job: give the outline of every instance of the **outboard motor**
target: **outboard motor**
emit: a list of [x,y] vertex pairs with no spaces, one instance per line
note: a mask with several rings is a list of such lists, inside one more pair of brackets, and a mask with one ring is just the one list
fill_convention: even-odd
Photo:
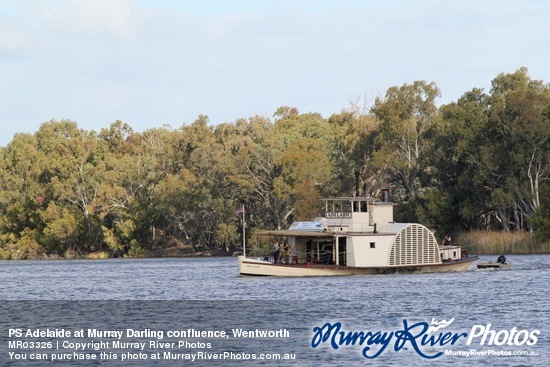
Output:
[[497,260],[498,263],[502,264],[506,264],[506,257],[504,255],[500,255]]

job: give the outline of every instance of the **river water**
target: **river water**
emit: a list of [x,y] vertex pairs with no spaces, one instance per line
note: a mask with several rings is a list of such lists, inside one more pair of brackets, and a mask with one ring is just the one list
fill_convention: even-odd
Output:
[[[204,354],[202,360],[174,360],[160,354],[164,358],[159,365],[281,365],[290,366],[349,365],[389,366],[454,365],[547,366],[550,359],[550,299],[548,295],[550,278],[550,255],[510,256],[511,270],[472,270],[464,273],[295,278],[242,277],[238,274],[236,258],[210,258],[13,261],[0,262],[0,327],[0,364],[17,366],[36,365],[81,365],[116,366],[155,365],[151,356],[160,350],[147,344],[141,358],[121,361],[121,354],[141,351],[137,345],[122,348],[85,349],[88,358],[95,354],[95,360],[77,361],[74,354],[66,361],[37,360],[31,348],[9,348],[9,340],[41,341],[17,336],[13,330],[57,329],[146,330],[225,330],[230,334],[236,329],[284,330],[290,334],[264,338],[257,335],[252,338],[186,338],[200,344],[166,350],[190,355],[197,352],[232,353],[220,360]],[[345,332],[369,332],[372,337],[349,345],[329,333],[329,326],[338,327]],[[433,333],[432,343],[421,339],[423,328],[443,320],[453,322]],[[78,336],[44,335],[44,341],[78,341]],[[126,339],[150,342],[155,337],[127,335]],[[105,341],[103,337],[81,335],[83,341]],[[42,351],[44,356],[51,359],[54,347]],[[170,339],[165,335],[161,341],[182,341],[182,337]],[[482,256],[482,261],[495,260],[497,256]],[[72,354],[71,343],[61,350]]]

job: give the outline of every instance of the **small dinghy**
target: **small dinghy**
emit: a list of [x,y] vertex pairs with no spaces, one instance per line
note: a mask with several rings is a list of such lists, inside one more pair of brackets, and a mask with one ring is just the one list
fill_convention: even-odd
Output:
[[491,262],[493,261],[487,262],[480,262],[477,264],[477,268],[480,269],[493,269],[491,268],[500,269],[510,269],[511,265],[506,263],[506,258],[504,255],[500,255],[497,260],[497,262]]

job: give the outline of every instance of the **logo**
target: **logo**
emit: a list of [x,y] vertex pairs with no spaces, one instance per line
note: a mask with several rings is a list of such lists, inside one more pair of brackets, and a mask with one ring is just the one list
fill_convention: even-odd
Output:
[[428,328],[427,333],[438,331],[439,329],[444,328],[448,326],[453,322],[455,318],[451,318],[453,319],[449,320],[450,321],[442,320],[439,322],[436,321],[435,318],[432,318],[431,326]]
[[466,347],[477,341],[479,345],[498,346],[507,345],[512,346],[535,345],[538,340],[539,330],[519,330],[515,327],[510,330],[492,330],[491,324],[483,325],[474,325],[469,333],[461,332],[455,332],[443,330],[448,327],[454,322],[455,318],[439,321],[432,319],[431,324],[424,322],[410,323],[404,318],[403,327],[394,331],[359,331],[345,330],[340,322],[328,323],[313,328],[313,336],[311,342],[311,347],[316,348],[322,345],[327,345],[336,350],[343,347],[354,346],[362,347],[361,354],[364,358],[373,359],[381,355],[387,350],[399,351],[412,349],[420,356],[427,359],[435,359],[446,353],[442,351],[434,352],[434,348],[454,346],[464,339]]
[[488,346],[501,346],[505,345],[512,346],[521,346],[526,345],[531,346],[536,344],[538,340],[539,330],[527,331],[529,330],[519,330],[515,327],[510,330],[504,330],[496,331],[491,329],[491,324],[485,325],[474,325],[467,340],[466,345],[470,345],[477,338],[479,338],[479,345],[485,345],[486,341]]

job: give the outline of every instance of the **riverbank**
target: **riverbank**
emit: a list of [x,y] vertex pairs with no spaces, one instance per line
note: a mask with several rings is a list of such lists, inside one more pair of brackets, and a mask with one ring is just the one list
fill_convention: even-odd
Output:
[[[515,254],[550,254],[550,241],[544,242],[537,241],[535,235],[531,233],[521,232],[502,232],[480,231],[469,231],[460,233],[456,235],[453,241],[469,251],[471,254],[486,255]],[[121,257],[126,258],[181,258],[204,257],[217,257],[236,256],[237,252],[228,252],[223,249],[216,249],[194,248],[189,245],[179,243],[177,245],[159,249],[134,251]],[[64,256],[56,255],[44,255],[36,257],[35,259],[53,260],[66,259],[105,259],[115,257],[107,251],[101,251],[85,254],[74,251],[67,251]],[[0,252],[0,260],[20,260],[15,256],[11,256],[6,252]]]
[[465,248],[471,253],[478,254],[490,254],[494,255],[499,254],[550,254],[550,241],[542,242],[538,241],[533,233],[523,232],[505,232],[483,231],[470,231],[457,234],[456,242]]
[[183,258],[206,257],[219,257],[236,256],[238,252],[228,252],[222,249],[216,249],[194,248],[190,245],[180,244],[178,245],[159,249],[149,250],[141,249],[138,251],[132,251],[122,256],[116,256],[106,251],[100,251],[88,253],[82,253],[77,251],[71,250],[66,251],[63,255],[55,254],[42,254],[38,256],[30,258],[29,257],[23,258],[18,257],[17,254],[12,254],[6,251],[0,251],[0,260],[67,260],[90,259],[127,258]]

